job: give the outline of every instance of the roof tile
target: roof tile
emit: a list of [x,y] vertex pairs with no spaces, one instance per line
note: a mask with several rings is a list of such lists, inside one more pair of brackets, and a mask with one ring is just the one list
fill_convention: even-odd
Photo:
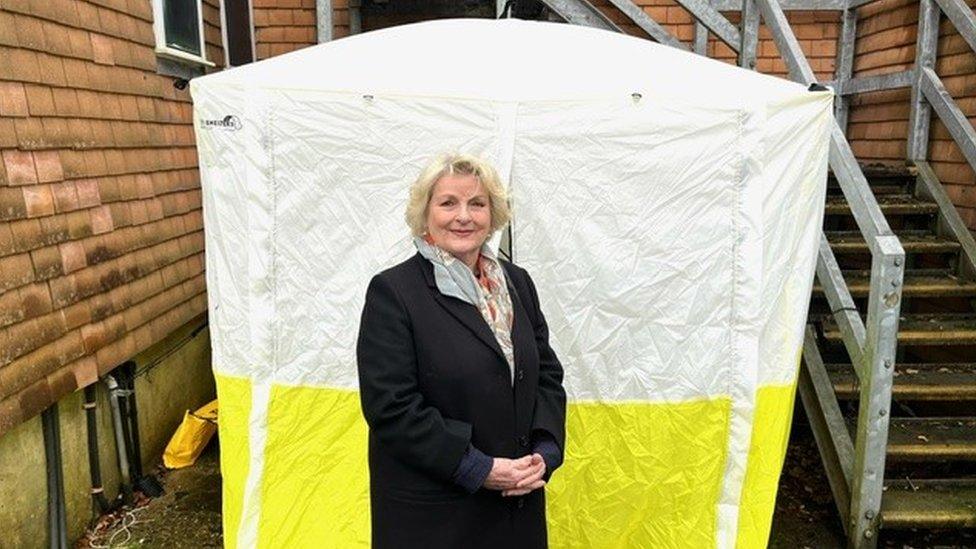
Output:
[[8,223],[13,235],[13,243],[15,251],[20,252],[31,250],[44,245],[45,241],[45,237],[40,222],[36,219],[26,219]]
[[68,29],[68,38],[73,56],[81,58],[91,60],[93,57],[92,41],[90,37],[90,33],[84,30],[78,29]]
[[110,208],[103,205],[90,210],[90,214],[92,219],[92,229],[94,234],[100,234],[112,231],[114,229],[114,225]]
[[0,256],[5,256],[14,252],[14,244],[13,235],[9,226],[5,223],[0,223]]
[[64,214],[67,222],[68,231],[72,239],[77,239],[86,237],[92,235],[90,217],[87,210],[80,210]]
[[58,115],[66,117],[73,117],[81,115],[81,107],[77,93],[75,90],[68,88],[53,88],[54,101]]
[[92,54],[92,60],[101,65],[115,65],[115,56],[112,51],[112,42],[110,38],[104,35],[91,32]]
[[[15,124],[13,119],[9,118],[0,117],[0,148],[13,148],[17,147],[17,137]],[[0,161],[0,184],[5,180],[2,163]]]
[[28,217],[39,217],[53,215],[55,212],[53,195],[49,185],[22,186]]
[[79,202],[76,187],[74,182],[68,181],[54,184],[51,187],[54,198],[55,208],[57,212],[62,213],[74,210],[79,208]]
[[0,290],[7,290],[11,288],[15,288],[34,281],[34,273],[30,255],[26,253],[21,253],[0,258]]
[[32,261],[33,261],[36,279],[39,281],[47,280],[64,274],[62,267],[62,259],[58,246],[47,246],[49,247],[40,248],[31,252]]
[[48,146],[60,147],[65,148],[70,146],[66,120],[59,118],[42,118],[42,125],[45,139],[44,144]]
[[87,265],[85,254],[85,250],[81,243],[76,241],[71,241],[60,244],[59,247],[64,273],[68,274],[83,268]]
[[70,239],[70,234],[67,221],[67,215],[63,214],[39,218],[42,237],[42,241],[39,245],[51,245],[64,242]]
[[23,193],[17,188],[5,187],[0,187],[0,222],[13,219],[20,219],[27,216],[26,204]]
[[2,154],[8,182],[13,185],[34,184],[38,181],[34,163],[34,158],[30,152],[17,150],[4,150]]
[[51,116],[56,114],[54,99],[50,86],[28,84],[24,86],[29,113],[32,116]]
[[43,125],[40,118],[19,118],[14,121],[17,140],[19,145],[23,148],[28,149],[32,149],[43,145],[46,141]]
[[94,146],[94,136],[92,132],[92,127],[90,121],[79,118],[73,118],[66,121],[72,148],[82,149],[89,148]]
[[0,82],[0,115],[7,116],[25,117],[29,115],[28,104],[28,99],[26,94],[24,85],[19,82]]
[[95,5],[85,2],[77,2],[78,23],[80,27],[88,29],[97,29],[99,24],[98,15],[98,9]]
[[72,330],[91,321],[91,317],[87,302],[79,302],[64,307],[60,309],[66,329]]
[[53,182],[62,181],[64,177],[60,156],[57,151],[38,151],[33,153],[38,180],[41,182]]
[[36,62],[40,72],[40,81],[44,83],[56,86],[63,86],[67,85],[67,81],[64,70],[63,62],[61,57],[44,53],[38,53]]
[[48,44],[43,31],[42,20],[33,17],[19,16],[16,19],[16,30],[19,45],[32,49],[44,51],[49,49]]
[[48,285],[43,283],[38,283],[25,286],[19,289],[18,293],[21,301],[21,310],[28,319],[50,313],[53,310],[51,297],[49,291]]

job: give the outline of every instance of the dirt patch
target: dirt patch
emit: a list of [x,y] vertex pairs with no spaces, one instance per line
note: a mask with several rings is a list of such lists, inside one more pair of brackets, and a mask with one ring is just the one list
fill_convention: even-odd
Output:
[[96,527],[75,544],[77,548],[126,548],[131,547],[187,549],[222,548],[220,475],[219,466],[219,450],[213,442],[192,467],[171,471],[157,469],[156,474],[165,490],[164,495],[154,499],[138,498],[135,504],[103,518]]

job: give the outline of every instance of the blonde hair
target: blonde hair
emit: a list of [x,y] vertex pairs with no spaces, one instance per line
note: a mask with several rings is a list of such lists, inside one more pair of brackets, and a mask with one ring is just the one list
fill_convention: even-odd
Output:
[[511,218],[507,192],[503,186],[494,168],[487,162],[473,155],[454,153],[446,153],[438,156],[425,167],[411,186],[405,215],[406,221],[414,236],[421,236],[426,233],[428,208],[434,186],[438,180],[447,175],[472,175],[479,180],[489,197],[491,220],[491,234],[505,226]]

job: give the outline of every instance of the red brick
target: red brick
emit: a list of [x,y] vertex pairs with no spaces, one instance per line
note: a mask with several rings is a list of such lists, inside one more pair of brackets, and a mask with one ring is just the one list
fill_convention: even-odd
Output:
[[26,96],[24,85],[18,82],[0,82],[0,115],[7,116],[25,117],[29,115],[27,95]]
[[17,150],[4,150],[2,154],[8,182],[13,185],[33,184],[38,182],[37,175],[34,164],[34,158],[30,152]]
[[33,153],[37,176],[39,182],[54,182],[63,180],[64,176],[60,156],[57,151],[37,151]]
[[34,186],[26,186],[22,187],[28,216],[33,217],[39,217],[51,215],[55,213],[53,196],[49,185],[38,185]]
[[73,241],[65,243],[59,245],[63,268],[65,273],[71,273],[83,268],[87,265],[84,246],[79,242]]

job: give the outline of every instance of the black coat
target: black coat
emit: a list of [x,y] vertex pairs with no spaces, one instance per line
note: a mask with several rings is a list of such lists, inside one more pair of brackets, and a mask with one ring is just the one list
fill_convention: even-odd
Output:
[[372,537],[374,548],[546,547],[544,491],[540,489],[522,497],[502,497],[499,492],[482,489],[469,495],[450,480],[469,443],[490,456],[516,458],[530,453],[534,438],[545,432],[564,450],[565,430],[565,396],[562,367],[548,343],[548,329],[540,309],[536,289],[525,270],[503,260],[513,304],[514,388],[509,367],[493,334],[477,307],[440,293],[435,284],[432,264],[419,254],[373,277],[368,288],[356,347],[362,408],[369,427],[369,459]]

